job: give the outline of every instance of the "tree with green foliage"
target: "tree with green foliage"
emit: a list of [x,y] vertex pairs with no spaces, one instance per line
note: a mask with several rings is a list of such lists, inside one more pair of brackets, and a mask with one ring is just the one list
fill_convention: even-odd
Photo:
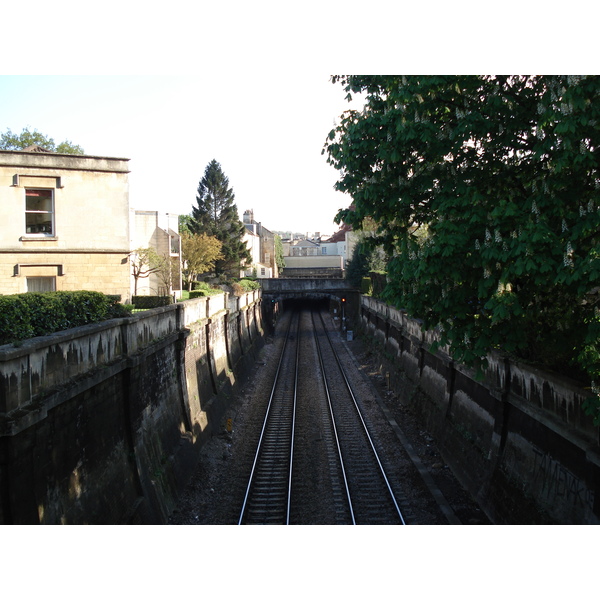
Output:
[[187,281],[189,290],[191,291],[193,282],[196,281],[198,275],[214,269],[216,263],[222,256],[221,252],[222,244],[215,236],[210,236],[206,234],[192,234],[188,231],[181,234],[182,248],[182,255],[184,262],[184,275]]
[[275,234],[274,242],[275,252],[275,262],[277,266],[278,272],[280,274],[282,273],[285,267],[285,263],[283,247],[281,235]]
[[345,268],[345,277],[355,288],[360,289],[363,278],[368,276],[370,271],[369,258],[369,247],[362,242],[358,242],[354,247],[354,250],[352,255],[348,261]]
[[352,255],[347,263],[345,270],[345,277],[355,288],[360,288],[362,279],[370,276],[373,272],[385,274],[387,266],[387,257],[382,247],[373,245],[364,235],[359,237],[359,241],[355,244]]
[[[366,218],[362,221],[360,230],[353,232],[356,239],[352,256],[350,256],[345,269],[345,277],[355,288],[360,288],[363,278],[370,277],[373,272],[384,274],[387,270],[387,265],[388,257],[383,247],[374,243],[369,239],[374,237],[377,227],[371,218]],[[353,206],[349,210],[354,211]]]
[[199,184],[196,199],[196,205],[192,207],[192,212],[188,227],[192,234],[204,234],[216,237],[222,244],[221,252],[223,257],[215,262],[215,271],[217,275],[227,275],[231,277],[239,277],[240,267],[244,262],[251,261],[251,257],[243,238],[245,231],[244,225],[239,219],[233,188],[229,188],[229,181],[223,172],[221,166],[216,160],[212,160],[205,169],[204,175]]
[[422,319],[426,328],[438,327],[442,344],[449,344],[455,357],[471,365],[483,361],[489,349],[498,349],[558,371],[566,365],[568,374],[600,382],[600,160],[600,76],[335,76],[332,81],[343,86],[348,95],[363,94],[364,110],[347,110],[324,144],[329,163],[341,172],[336,188],[351,195],[355,210],[341,210],[335,218],[359,229],[368,216],[378,225],[370,243],[383,245],[390,257],[386,300]]
[[24,128],[20,135],[15,134],[8,128],[5,133],[0,134],[0,149],[5,150],[22,150],[31,146],[39,146],[51,152],[62,154],[84,155],[84,151],[82,147],[74,144],[68,140],[66,140],[56,145],[53,139],[44,135],[36,130],[30,131],[29,128]]
[[190,227],[189,225],[191,220],[191,215],[179,215],[178,219],[178,223],[179,231],[180,235],[191,234]]

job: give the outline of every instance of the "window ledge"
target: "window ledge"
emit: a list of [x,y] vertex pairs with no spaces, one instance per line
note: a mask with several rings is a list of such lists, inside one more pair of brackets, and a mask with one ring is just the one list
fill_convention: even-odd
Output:
[[24,235],[19,238],[20,241],[58,241],[59,238],[56,236],[40,236],[28,235]]

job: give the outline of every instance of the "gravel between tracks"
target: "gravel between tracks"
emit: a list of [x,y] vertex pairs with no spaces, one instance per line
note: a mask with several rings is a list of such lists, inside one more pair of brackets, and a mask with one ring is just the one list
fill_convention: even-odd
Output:
[[[365,350],[360,339],[344,343],[351,352],[370,393],[365,405],[386,453],[396,461],[403,478],[403,502],[410,507],[408,524],[448,524],[448,514],[457,524],[489,524],[484,514],[458,482],[439,454],[434,439],[423,430],[408,409],[400,404],[395,397],[386,390],[384,378],[377,372],[376,364]],[[196,524],[217,525],[236,524],[242,503],[271,384],[277,346],[276,339],[268,339],[256,364],[256,371],[253,378],[232,402],[223,421],[222,430],[204,445],[197,468],[181,497],[168,523],[190,525]],[[233,424],[232,431],[228,433],[224,427],[229,418]],[[398,433],[409,450],[399,444]],[[396,428],[390,425],[389,418],[396,422]]]

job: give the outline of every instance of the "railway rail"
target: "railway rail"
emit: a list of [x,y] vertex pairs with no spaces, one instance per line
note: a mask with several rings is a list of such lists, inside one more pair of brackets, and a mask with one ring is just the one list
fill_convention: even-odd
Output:
[[299,313],[295,313],[290,320],[278,365],[251,473],[238,524],[289,524],[291,477],[292,473],[295,415],[297,397],[300,319]]
[[369,431],[358,402],[336,349],[327,330],[322,313],[318,313],[318,319],[313,318],[313,325],[318,344],[318,350],[322,373],[326,373],[328,402],[330,409],[332,426],[336,433],[336,438],[344,473],[344,480],[352,524],[406,524],[372,437]]
[[[356,524],[405,524],[405,520],[367,424],[330,334],[324,316],[304,310],[291,313],[238,523],[243,524],[294,524],[307,522],[305,514],[320,513],[321,507],[309,507],[311,494],[305,492],[311,485],[320,487],[319,498],[327,508],[326,522]],[[317,469],[310,466],[318,461],[327,464],[327,481],[311,482]],[[315,439],[315,431],[321,432]]]

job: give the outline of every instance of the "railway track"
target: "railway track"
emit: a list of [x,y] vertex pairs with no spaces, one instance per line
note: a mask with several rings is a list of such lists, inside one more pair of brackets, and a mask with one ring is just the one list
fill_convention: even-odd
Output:
[[353,524],[406,524],[381,460],[337,351],[327,330],[323,317],[320,312],[317,319],[313,318],[313,325],[319,348],[319,358],[323,372],[326,376],[332,427],[334,428],[344,473],[344,484],[347,491],[348,504]]
[[293,454],[296,401],[297,401],[300,318],[299,313],[295,313],[290,320],[279,361],[267,408],[249,481],[240,515],[239,524],[289,524],[290,494]]
[[[306,514],[318,514],[324,523],[339,524],[406,524],[403,516],[357,400],[322,315],[303,311],[292,313],[290,317],[238,523],[243,524],[285,524],[308,523]],[[328,473],[325,479],[312,481],[320,471]],[[326,465],[324,469],[317,469],[316,464]]]

